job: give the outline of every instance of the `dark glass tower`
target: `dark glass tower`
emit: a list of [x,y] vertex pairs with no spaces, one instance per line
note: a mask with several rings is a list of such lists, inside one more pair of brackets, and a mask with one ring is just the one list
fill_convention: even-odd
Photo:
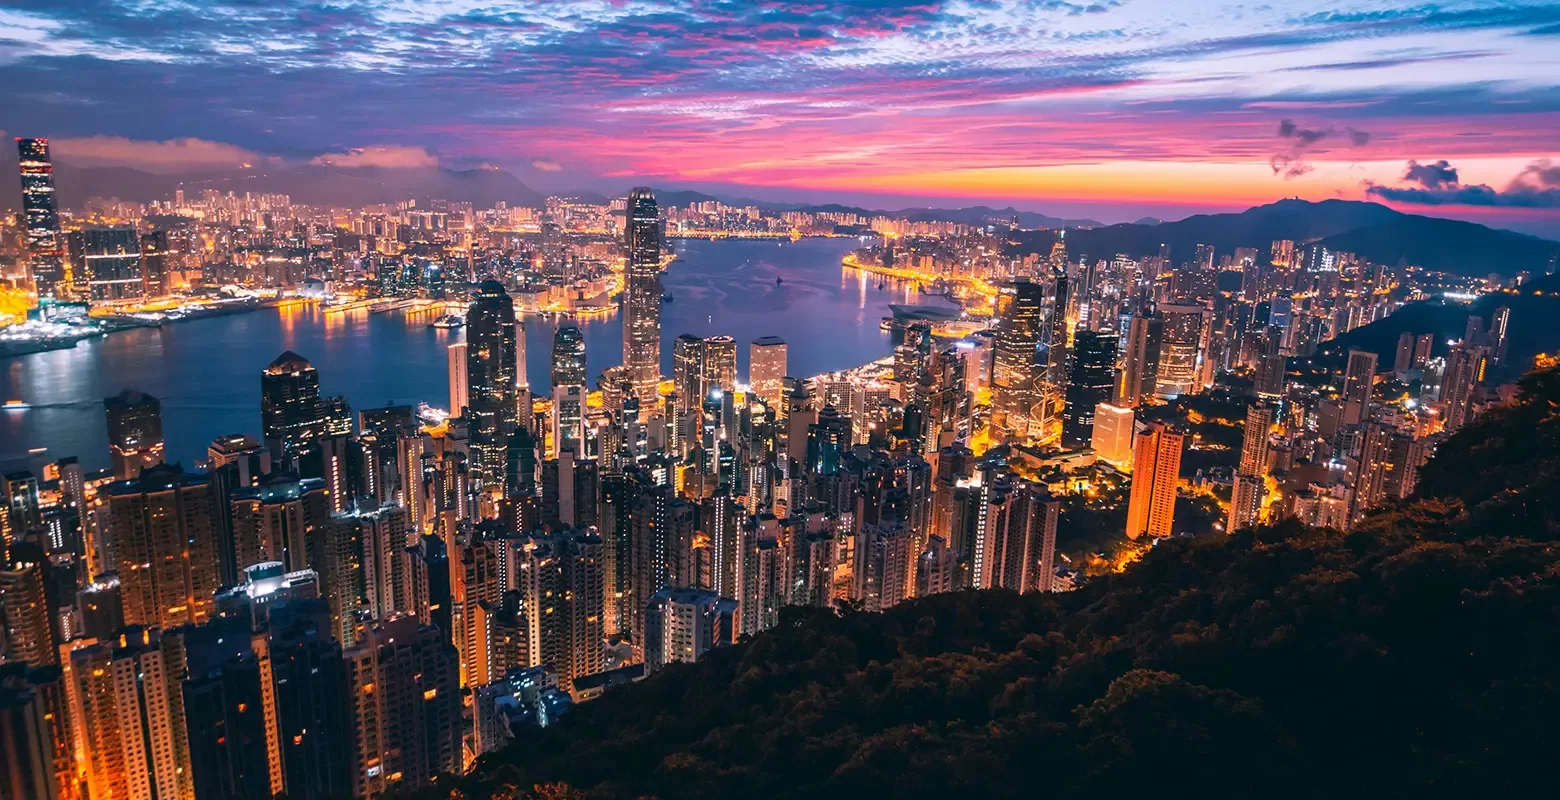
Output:
[[116,479],[125,480],[137,478],[141,469],[158,465],[164,462],[164,442],[159,400],[152,396],[127,389],[115,396],[103,398],[112,462]]
[[485,487],[502,487],[507,465],[507,443],[517,421],[516,368],[517,329],[513,301],[500,283],[487,280],[474,289],[466,324],[469,396],[471,468],[474,477]]
[[65,288],[64,254],[48,139],[17,139],[26,245],[30,270],[40,296],[52,296]]
[[1097,404],[1111,402],[1114,390],[1114,367],[1118,338],[1114,332],[1079,331],[1075,334],[1070,375],[1066,391],[1066,402],[1063,414],[1063,446],[1069,449],[1089,446],[1092,440],[1095,411]]
[[625,236],[625,286],[623,294],[623,363],[635,394],[643,408],[655,408],[660,377],[660,312],[661,294],[660,261],[661,232],[654,192],[645,186],[632,189],[627,201]]
[[578,327],[571,325],[564,325],[557,330],[553,342],[551,372],[551,383],[552,387],[567,386],[585,386],[587,382],[587,368],[584,336]]
[[262,430],[265,443],[275,464],[287,469],[316,437],[322,435],[326,425],[326,407],[320,396],[318,372],[305,358],[291,351],[285,351],[262,371]]
[[1027,433],[1037,375],[1037,351],[1041,338],[1046,289],[1045,284],[1019,277],[1013,283],[1003,287],[998,298],[999,321],[993,349],[992,394],[992,426],[1008,437],[1022,439]]

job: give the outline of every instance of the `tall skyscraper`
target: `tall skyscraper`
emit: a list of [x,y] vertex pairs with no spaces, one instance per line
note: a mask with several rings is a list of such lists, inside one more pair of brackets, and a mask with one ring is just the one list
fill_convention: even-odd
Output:
[[1069,449],[1088,447],[1092,443],[1096,407],[1111,400],[1115,386],[1115,374],[1114,369],[1118,336],[1114,332],[1079,331],[1075,336],[1063,418],[1062,445]]
[[273,463],[284,469],[291,469],[307,447],[326,430],[327,410],[319,392],[319,372],[303,357],[292,351],[286,351],[273,360],[261,373],[262,434]]
[[126,480],[137,477],[141,469],[158,465],[164,462],[164,445],[160,405],[156,397],[127,389],[117,395],[105,398],[103,402],[105,410],[113,469],[117,479]]
[[1037,371],[1037,350],[1040,340],[1045,302],[1044,284],[1020,277],[1002,287],[997,300],[999,321],[993,350],[991,426],[1005,438],[1021,439],[1028,435]]
[[8,661],[0,666],[0,797],[9,800],[75,800],[79,795],[72,737],[67,720],[70,715],[65,702],[64,680],[58,667],[34,668],[22,661]]
[[1508,347],[1508,332],[1510,321],[1510,307],[1502,306],[1496,309],[1492,317],[1489,331],[1487,336],[1492,358],[1492,363],[1499,364],[1505,360]]
[[1122,470],[1131,470],[1133,457],[1133,439],[1135,416],[1133,409],[1101,402],[1095,410],[1091,444],[1096,453],[1096,457]]
[[275,691],[275,706],[286,793],[290,800],[330,800],[350,796],[353,788],[353,701],[348,697],[345,666],[340,645],[330,639],[327,626],[301,620],[289,626],[280,622],[273,614],[269,647]]
[[1117,405],[1128,408],[1135,408],[1146,398],[1154,394],[1158,379],[1163,331],[1163,321],[1157,317],[1149,315],[1133,315],[1128,323],[1120,389],[1117,398]]
[[1344,422],[1349,425],[1358,424],[1369,416],[1369,408],[1377,365],[1377,354],[1365,351],[1351,349],[1348,354],[1348,360],[1345,373],[1341,399],[1344,405]]
[[477,286],[472,295],[466,323],[470,467],[472,476],[485,491],[502,488],[507,464],[507,443],[517,422],[516,356],[517,338],[516,318],[512,300],[500,283],[486,280]]
[[25,227],[24,233],[29,269],[40,297],[62,294],[68,290],[64,258],[64,244],[61,233],[48,139],[36,138],[17,138],[22,194],[22,208]]
[[102,490],[107,512],[107,523],[104,541],[107,565],[120,576],[125,623],[166,628],[203,623],[213,615],[213,597],[219,582],[218,544],[214,531],[214,498],[208,475],[185,472],[176,464],[143,469],[137,479],[115,482]]
[[452,417],[460,416],[469,404],[468,343],[460,342],[448,346],[449,413]]
[[571,687],[575,679],[598,673],[603,670],[604,612],[604,568],[601,538],[588,530],[576,529],[540,539],[534,555],[535,612],[539,622],[539,662],[555,673],[561,687]]
[[737,372],[737,346],[731,336],[717,335],[704,338],[704,380],[706,393],[712,393],[717,390],[726,393],[735,391]]
[[1203,388],[1199,374],[1200,361],[1204,354],[1206,309],[1199,305],[1175,304],[1161,304],[1158,309],[1163,322],[1163,329],[1155,391],[1161,397],[1171,398],[1186,394],[1200,393]]
[[352,796],[368,800],[379,797],[397,784],[412,786],[423,784],[441,773],[459,774],[462,766],[461,735],[461,706],[458,658],[444,633],[430,625],[420,625],[416,616],[400,616],[369,627],[361,644],[345,652],[348,691],[356,729]]
[[564,324],[559,327],[554,336],[552,348],[551,373],[551,383],[554,388],[561,386],[587,386],[588,377],[584,335],[576,325]]
[[142,295],[153,298],[163,297],[169,294],[171,287],[169,238],[167,232],[159,230],[140,235],[141,272],[143,283]]
[[1410,370],[1413,366],[1413,357],[1415,336],[1410,332],[1405,331],[1400,334],[1396,349],[1393,368],[1395,372],[1401,373]]
[[1471,420],[1473,400],[1478,384],[1482,382],[1488,362],[1488,352],[1487,348],[1458,345],[1448,354],[1442,380],[1440,397],[1445,409],[1445,427],[1447,431],[1456,431]]
[[661,229],[654,193],[647,187],[636,187],[627,198],[625,233],[625,277],[622,297],[623,321],[623,364],[642,409],[655,408],[660,377]]
[[1267,471],[1269,429],[1273,421],[1273,410],[1271,406],[1260,404],[1248,408],[1243,430],[1242,452],[1236,471],[1226,531],[1231,533],[1250,526],[1258,520],[1262,499],[1265,493],[1265,478]]
[[680,335],[674,340],[673,355],[673,383],[676,394],[676,403],[679,416],[700,409],[708,393],[705,381],[705,340],[695,335],[686,333]]
[[0,565],[0,629],[6,643],[5,657],[6,661],[21,661],[35,667],[53,666],[59,663],[46,591],[43,562],[13,557],[8,564]]
[[1146,534],[1156,539],[1172,534],[1174,513],[1184,435],[1161,423],[1151,423],[1137,438],[1134,450],[1133,473],[1128,512],[1127,535],[1134,540]]
[[181,685],[184,676],[185,654],[181,635],[151,627],[132,626],[116,641],[91,644],[70,651],[68,676],[72,718],[79,720],[79,737],[89,791],[92,798],[193,798],[194,792]]
[[751,391],[758,395],[771,408],[781,410],[784,402],[784,380],[787,369],[787,343],[778,336],[764,336],[750,343],[749,383]]

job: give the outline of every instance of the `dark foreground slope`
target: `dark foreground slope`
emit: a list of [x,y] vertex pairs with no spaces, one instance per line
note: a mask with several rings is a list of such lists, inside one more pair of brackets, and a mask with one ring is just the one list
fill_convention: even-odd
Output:
[[1232,537],[1164,544],[1126,572],[1061,597],[965,592],[906,603],[883,615],[791,613],[780,628],[694,665],[676,667],[575,710],[562,724],[517,742],[457,783],[427,791],[426,797],[524,797],[538,791],[549,796],[708,798],[894,797],[898,798],[1377,797],[1554,796],[1560,671],[1560,549],[1553,543],[1560,520],[1560,372],[1529,376],[1524,405],[1498,413],[1460,434],[1425,473],[1425,500],[1378,515],[1348,535],[1287,525]]

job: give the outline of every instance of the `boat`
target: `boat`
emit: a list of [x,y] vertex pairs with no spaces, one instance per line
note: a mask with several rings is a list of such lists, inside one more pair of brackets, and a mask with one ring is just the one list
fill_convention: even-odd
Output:
[[455,315],[446,314],[440,317],[430,324],[430,327],[445,329],[457,329],[463,327],[464,321],[462,318]]
[[777,286],[783,283],[783,279],[781,277],[777,277],[775,282]]
[[29,406],[24,401],[17,399],[6,400],[3,407],[8,410],[26,410]]
[[668,293],[661,296],[661,301],[664,303],[670,303],[674,301],[674,296]]

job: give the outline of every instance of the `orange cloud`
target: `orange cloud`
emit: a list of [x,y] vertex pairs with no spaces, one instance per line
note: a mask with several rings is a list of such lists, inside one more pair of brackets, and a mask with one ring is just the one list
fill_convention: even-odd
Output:
[[369,167],[402,169],[419,168],[430,168],[439,166],[439,159],[424,148],[405,146],[372,146],[374,147],[354,148],[342,153],[327,153],[312,159],[310,163],[319,166],[325,165],[350,168]]

